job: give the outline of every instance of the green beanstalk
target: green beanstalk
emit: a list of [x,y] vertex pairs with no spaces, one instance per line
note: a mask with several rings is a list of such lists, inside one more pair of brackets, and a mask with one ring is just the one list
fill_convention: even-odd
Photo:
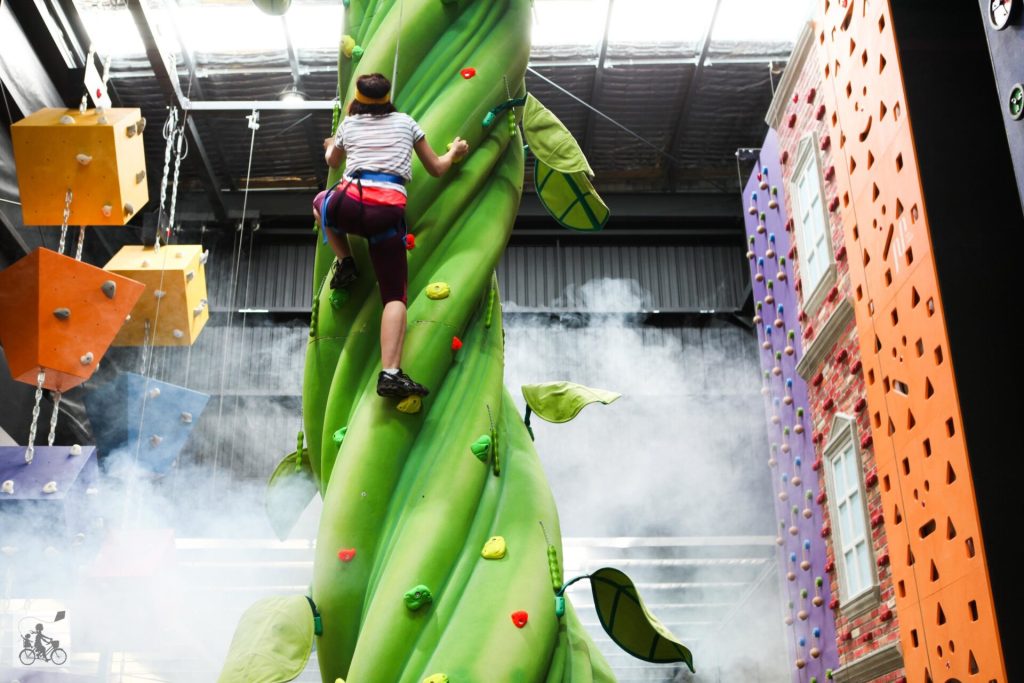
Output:
[[[418,120],[436,150],[457,135],[469,141],[471,154],[443,178],[431,178],[417,163],[408,190],[407,220],[417,245],[409,254],[409,317],[402,368],[433,391],[415,415],[397,411],[394,400],[377,397],[381,303],[363,239],[351,240],[361,276],[343,303],[332,306],[326,281],[334,256],[326,245],[318,244],[313,281],[313,321],[306,359],[303,398],[305,430],[311,464],[324,501],[315,560],[312,594],[322,616],[323,631],[316,644],[324,683],[389,681],[416,682],[442,672],[454,683],[517,681],[613,681],[613,676],[568,604],[564,617],[556,616],[552,580],[561,547],[557,511],[530,437],[503,385],[503,333],[494,270],[509,238],[522,191],[524,163],[523,141],[506,125],[484,128],[480,122],[491,107],[525,91],[524,74],[529,52],[530,0],[352,0],[346,12],[347,31],[364,50],[359,62],[339,56],[339,89],[346,104],[352,99],[356,74],[376,72],[391,75],[396,43],[400,44],[395,105]],[[481,558],[481,549],[489,537],[505,536],[509,551],[500,561]],[[434,600],[413,610],[402,598],[409,590],[426,586]],[[449,297],[430,300],[423,290],[434,281],[450,285]],[[492,436],[491,450],[482,462],[470,447],[484,435]],[[518,629],[510,615],[527,611],[528,624]],[[341,547],[357,550],[350,562],[338,560]],[[477,76],[466,80],[458,74],[463,67],[475,67]],[[464,343],[459,351],[451,350],[455,335]],[[553,558],[538,521],[548,530]],[[340,447],[332,436],[345,427]]]

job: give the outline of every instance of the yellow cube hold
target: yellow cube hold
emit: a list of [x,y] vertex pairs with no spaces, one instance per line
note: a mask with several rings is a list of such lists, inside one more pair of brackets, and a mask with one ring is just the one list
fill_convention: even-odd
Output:
[[125,246],[104,266],[104,270],[128,277],[146,285],[146,289],[131,312],[131,318],[122,328],[113,342],[113,346],[137,346],[146,343],[159,346],[187,346],[193,344],[209,318],[209,308],[204,266],[206,259],[202,246],[171,244],[158,248],[139,246]]
[[149,200],[142,130],[146,124],[138,108],[93,109],[81,114],[78,109],[47,108],[36,112],[11,126],[11,131],[24,223],[28,225],[61,225],[67,189],[72,190],[69,224],[74,225],[123,225],[143,207]]

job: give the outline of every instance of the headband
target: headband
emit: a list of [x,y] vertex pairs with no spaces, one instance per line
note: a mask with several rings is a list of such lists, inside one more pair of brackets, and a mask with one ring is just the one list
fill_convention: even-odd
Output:
[[386,94],[381,97],[370,97],[365,95],[357,89],[355,93],[355,100],[363,104],[387,104],[390,100],[390,95]]

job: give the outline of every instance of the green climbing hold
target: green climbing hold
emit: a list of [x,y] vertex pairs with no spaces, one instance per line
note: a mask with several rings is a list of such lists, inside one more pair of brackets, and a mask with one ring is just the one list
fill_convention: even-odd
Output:
[[476,457],[482,462],[486,462],[491,450],[492,442],[491,437],[486,434],[480,436],[471,446],[471,450]]
[[555,595],[555,612],[556,616],[560,618],[564,616],[565,612],[565,600],[564,596],[560,595]]
[[348,290],[342,289],[332,291],[329,298],[332,308],[337,309],[344,305],[348,300],[350,295]]
[[333,433],[332,439],[335,444],[339,446],[341,445],[347,432],[347,426],[340,428]]
[[356,45],[352,50],[352,54],[351,54],[353,61],[359,61],[365,52],[363,46]]
[[404,601],[407,608],[411,611],[416,611],[432,603],[433,599],[432,593],[427,586],[420,584],[407,591],[404,595]]
[[547,551],[550,575],[552,586],[556,593],[560,591],[562,586],[562,573],[559,562],[557,550],[554,545],[548,545]]

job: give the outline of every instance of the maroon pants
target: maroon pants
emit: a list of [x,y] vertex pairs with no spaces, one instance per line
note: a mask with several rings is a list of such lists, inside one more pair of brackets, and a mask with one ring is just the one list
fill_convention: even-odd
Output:
[[321,216],[321,223],[325,231],[329,229],[341,238],[349,234],[355,234],[368,239],[369,253],[379,285],[382,302],[386,304],[391,301],[407,302],[407,280],[408,270],[405,241],[404,216],[404,206],[365,203],[338,188],[333,191],[325,207],[323,202],[326,191],[320,192],[314,200],[314,208]]

